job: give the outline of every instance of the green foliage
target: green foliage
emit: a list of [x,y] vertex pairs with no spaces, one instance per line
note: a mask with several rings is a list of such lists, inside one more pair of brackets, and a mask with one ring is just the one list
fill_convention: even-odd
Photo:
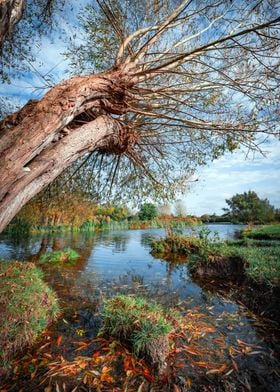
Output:
[[78,258],[79,258],[79,254],[74,250],[69,248],[62,251],[57,251],[46,253],[40,256],[39,262],[42,263],[49,263],[55,265],[74,265]]
[[158,339],[163,336],[166,336],[172,329],[172,325],[167,320],[163,310],[158,305],[150,304],[144,299],[140,297],[133,297],[122,295],[120,295],[105,301],[102,313],[103,321],[102,333],[130,343],[132,345],[132,349],[135,355],[142,355],[147,350],[149,345],[153,344]]
[[257,194],[253,191],[249,191],[242,194],[238,194],[234,195],[231,199],[226,200],[226,202],[229,206],[229,208],[224,208],[224,210],[233,222],[240,223],[265,223],[273,221],[275,217],[275,211],[274,207],[270,205],[269,201],[266,199],[260,199]]
[[273,225],[269,225],[261,227],[257,227],[253,228],[252,227],[248,227],[242,230],[241,235],[243,237],[257,239],[271,239],[271,240],[275,239],[280,240],[280,224],[277,224]]
[[39,333],[46,328],[49,323],[56,318],[59,310],[56,295],[47,285],[43,280],[43,272],[31,263],[23,262],[0,261],[0,274],[1,278],[0,293],[0,302],[1,306],[0,319],[0,327],[1,331],[0,340],[0,366],[5,364],[12,355],[19,350],[32,343]]
[[151,220],[158,216],[158,213],[157,208],[154,204],[150,203],[146,203],[141,206],[141,207],[138,215],[140,220]]

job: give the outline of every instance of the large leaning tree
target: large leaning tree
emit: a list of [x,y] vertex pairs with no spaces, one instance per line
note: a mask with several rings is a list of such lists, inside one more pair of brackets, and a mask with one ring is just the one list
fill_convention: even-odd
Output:
[[[0,232],[5,227],[25,203],[58,177],[62,172],[76,161],[85,158],[79,166],[86,167],[84,179],[90,170],[88,163],[113,157],[114,168],[109,177],[113,180],[121,167],[124,172],[130,163],[135,170],[128,173],[124,182],[129,183],[141,176],[147,178],[156,189],[179,187],[187,181],[194,166],[241,145],[258,150],[258,135],[264,136],[277,135],[277,93],[279,96],[279,36],[280,18],[277,2],[232,0],[228,1],[197,1],[193,0],[169,1],[169,15],[159,2],[141,2],[141,26],[133,32],[129,23],[123,25],[117,1],[107,2],[98,0],[100,7],[121,44],[115,54],[113,65],[107,71],[80,76],[75,76],[54,86],[39,100],[31,100],[20,110],[8,116],[0,122]],[[159,3],[159,11],[154,13],[147,6]],[[151,15],[158,20],[151,23]]]

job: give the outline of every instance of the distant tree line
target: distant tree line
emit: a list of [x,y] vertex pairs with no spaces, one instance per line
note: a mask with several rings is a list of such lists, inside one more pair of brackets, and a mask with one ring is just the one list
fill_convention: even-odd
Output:
[[268,199],[260,199],[256,192],[250,190],[241,194],[235,194],[232,198],[225,200],[228,206],[227,208],[223,208],[224,214],[219,216],[215,214],[209,215],[205,214],[201,216],[201,221],[210,223],[219,222],[225,222],[253,224],[260,224],[269,223],[280,220],[280,210],[271,205]]

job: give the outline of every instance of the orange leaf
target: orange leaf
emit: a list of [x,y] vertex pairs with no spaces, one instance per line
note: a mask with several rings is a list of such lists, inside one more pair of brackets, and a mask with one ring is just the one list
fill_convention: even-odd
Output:
[[215,369],[215,366],[205,362],[199,361],[200,362],[195,362],[196,365],[202,367],[206,368]]
[[207,375],[211,374],[215,374],[224,372],[224,370],[228,367],[226,366],[228,365],[224,364],[219,368],[210,370],[206,372]]
[[62,335],[58,337],[56,341],[57,346],[61,346],[60,345],[62,341]]
[[173,366],[176,368],[183,368],[186,366],[184,364],[180,363],[175,363]]
[[74,341],[73,344],[81,346],[88,346],[88,343],[80,341]]
[[200,352],[200,351],[195,348],[194,348],[190,346],[184,346],[184,350],[191,354],[196,355],[202,354]]
[[154,381],[153,377],[148,370],[149,369],[144,369],[143,374],[146,379],[150,382],[153,382]]
[[235,371],[238,372],[239,370],[239,369],[236,362],[231,358],[232,365]]

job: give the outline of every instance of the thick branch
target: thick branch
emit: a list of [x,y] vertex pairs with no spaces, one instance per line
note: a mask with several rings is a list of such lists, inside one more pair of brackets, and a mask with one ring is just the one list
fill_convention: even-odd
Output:
[[24,5],[24,0],[0,0],[0,48],[1,48],[3,44],[6,37],[11,34],[13,26],[22,18]]
[[26,106],[19,112],[14,115],[10,116],[0,124],[1,142],[0,153],[1,157],[0,166],[1,177],[0,196],[0,201],[17,178],[23,167],[27,165],[56,139],[61,131],[79,114],[86,109],[95,107],[99,110],[110,112],[116,112],[118,108],[118,103],[122,104],[122,108],[124,108],[125,86],[125,82],[118,71],[112,71],[105,74],[85,76],[78,76],[63,82],[57,85],[44,96],[41,101],[35,101],[30,106],[30,111]]
[[22,176],[10,186],[0,205],[0,233],[27,201],[28,201],[56,178],[62,171],[68,167],[75,161],[89,151],[102,146],[105,140],[118,130],[118,123],[110,117],[104,115],[91,122],[73,130],[61,140],[56,142],[50,147],[44,150],[37,156],[33,160],[28,167],[22,168]]

